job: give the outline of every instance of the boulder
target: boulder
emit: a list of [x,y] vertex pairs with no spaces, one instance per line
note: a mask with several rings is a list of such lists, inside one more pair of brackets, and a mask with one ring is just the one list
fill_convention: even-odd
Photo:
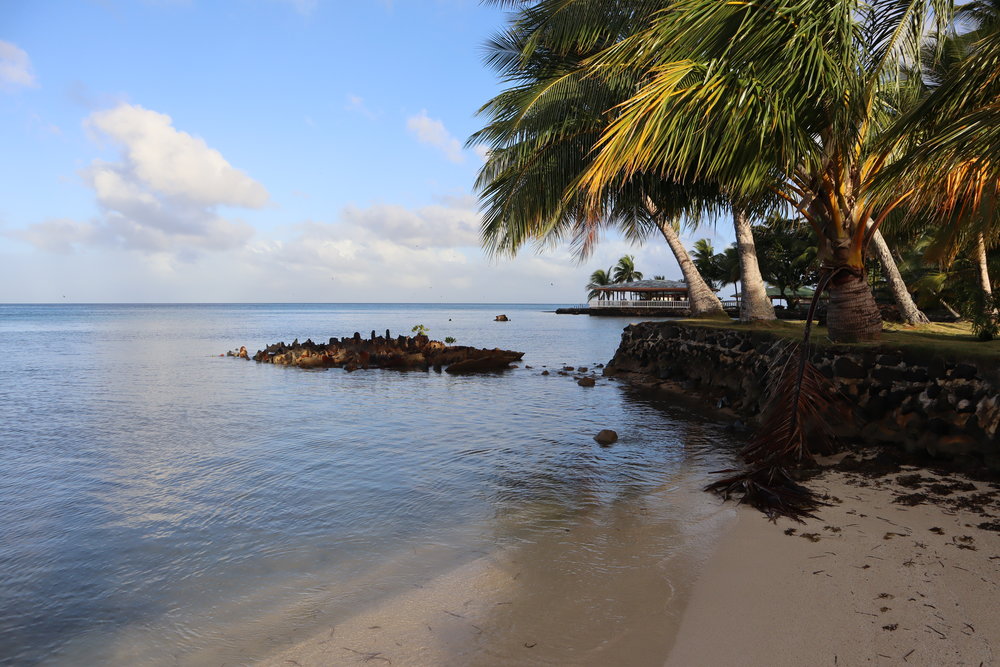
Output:
[[507,315],[505,314],[500,314],[495,317],[495,321],[500,322],[506,322],[510,321]]
[[577,384],[582,387],[593,387],[596,383],[594,377],[582,377],[577,380]]
[[612,444],[618,440],[618,435],[614,430],[604,429],[599,432],[594,438],[597,443],[603,446],[606,446]]
[[[498,351],[497,353],[479,357],[475,357],[467,359],[451,364],[445,368],[445,372],[452,374],[458,374],[489,371],[504,370],[510,368],[510,363],[520,358],[521,354],[516,353],[506,353]],[[510,355],[515,354],[516,358]]]

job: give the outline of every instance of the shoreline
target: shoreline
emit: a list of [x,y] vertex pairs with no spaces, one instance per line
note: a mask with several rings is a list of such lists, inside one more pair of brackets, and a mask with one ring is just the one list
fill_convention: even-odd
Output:
[[696,575],[737,516],[734,505],[717,502],[702,493],[700,475],[690,475],[683,484],[653,491],[633,504],[599,506],[567,527],[544,532],[529,540],[496,551],[384,601],[279,652],[260,663],[272,667],[348,664],[357,661],[397,665],[662,665],[676,633]]
[[[553,544],[508,549],[486,556],[380,604],[261,663],[268,666],[346,664],[354,661],[398,665],[626,664],[689,667],[720,665],[766,666],[879,664],[883,665],[994,664],[1000,644],[1000,620],[993,601],[1000,590],[1000,484],[969,481],[960,474],[907,465],[877,477],[838,466],[807,483],[827,496],[830,504],[802,525],[783,518],[775,524],[752,508],[710,501],[699,532],[686,536],[685,553],[668,563],[674,576],[686,571],[691,579],[672,582],[666,588],[648,587],[649,577],[608,581],[594,599],[613,590],[630,614],[627,620],[589,615],[585,596],[571,604],[568,598],[595,583],[568,576],[561,582],[544,557]],[[599,639],[587,634],[600,626],[616,626]]]

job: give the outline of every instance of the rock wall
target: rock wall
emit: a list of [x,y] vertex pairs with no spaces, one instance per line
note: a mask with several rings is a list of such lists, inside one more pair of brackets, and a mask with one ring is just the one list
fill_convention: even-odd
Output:
[[[871,444],[898,444],[910,451],[924,450],[933,455],[946,458],[975,456],[992,469],[1000,471],[1000,371],[996,362],[950,358],[945,352],[922,349],[894,349],[886,345],[823,345],[815,346],[812,361],[856,409],[844,423],[835,424],[838,435]],[[636,375],[641,381],[666,384],[701,391],[752,420],[760,412],[773,362],[787,344],[787,339],[771,332],[712,328],[673,322],[646,322],[626,327],[618,350],[604,373],[612,375]]]

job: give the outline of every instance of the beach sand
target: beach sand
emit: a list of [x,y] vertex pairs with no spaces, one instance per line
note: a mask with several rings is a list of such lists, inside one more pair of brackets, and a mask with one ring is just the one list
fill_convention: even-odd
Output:
[[[625,539],[599,539],[607,521],[582,522],[576,529],[593,533],[493,554],[388,600],[270,659],[269,666],[363,664],[424,665],[666,665],[679,667],[829,665],[995,665],[994,646],[1000,647],[1000,547],[998,485],[906,466],[881,477],[833,470],[808,483],[828,497],[830,504],[802,525],[785,519],[772,523],[754,509],[708,500],[700,534],[687,534],[688,544],[671,558],[659,540],[630,531],[629,520],[612,522]],[[612,566],[597,574],[574,571],[566,552],[601,544],[600,560]],[[617,567],[635,559],[642,560],[639,568]],[[650,524],[640,521],[631,527],[646,532]],[[692,578],[688,583],[675,581],[682,571]]]
[[785,519],[773,524],[752,508],[741,507],[738,520],[701,573],[668,660],[668,666],[933,665],[998,665],[1000,646],[1000,509],[997,485],[906,466],[902,471],[877,478],[854,473],[828,472],[809,485],[831,496],[831,505],[801,525]]

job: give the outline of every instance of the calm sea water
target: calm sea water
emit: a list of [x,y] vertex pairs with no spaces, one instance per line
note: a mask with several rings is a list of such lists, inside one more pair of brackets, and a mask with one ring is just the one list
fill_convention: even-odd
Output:
[[[727,462],[729,437],[711,420],[608,379],[583,389],[570,377],[540,374],[541,369],[609,361],[628,319],[557,315],[539,305],[333,305],[114,305],[0,306],[0,336],[5,354],[0,369],[0,663],[9,664],[199,664],[252,661],[313,632],[325,621],[388,595],[418,574],[432,576],[478,555],[556,530],[588,506],[636,498],[682,474],[702,474]],[[384,332],[406,333],[416,324],[426,325],[432,338],[454,337],[462,344],[523,350],[526,366],[500,374],[455,377],[429,372],[299,370],[217,356],[243,344],[252,352],[274,341]],[[620,433],[617,445],[601,449],[591,437],[604,427]],[[492,322],[503,311],[512,322]]]

